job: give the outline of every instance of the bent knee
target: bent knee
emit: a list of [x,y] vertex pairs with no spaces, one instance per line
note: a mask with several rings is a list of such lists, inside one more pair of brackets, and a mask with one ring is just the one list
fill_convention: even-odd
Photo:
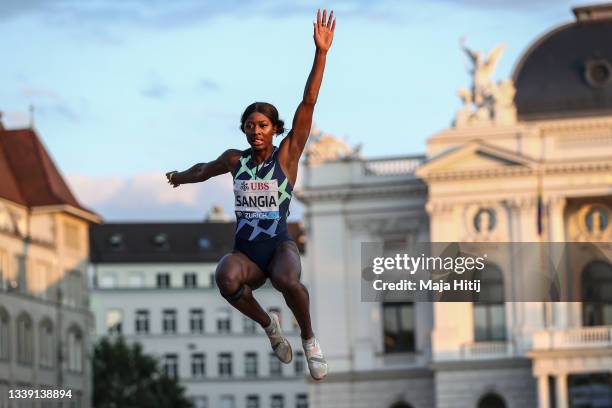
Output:
[[243,268],[240,262],[230,259],[227,256],[222,259],[217,268],[215,274],[215,281],[221,293],[227,295],[237,291],[243,283]]
[[281,277],[272,278],[271,280],[274,287],[282,292],[288,292],[301,291],[304,287],[297,277],[279,276]]

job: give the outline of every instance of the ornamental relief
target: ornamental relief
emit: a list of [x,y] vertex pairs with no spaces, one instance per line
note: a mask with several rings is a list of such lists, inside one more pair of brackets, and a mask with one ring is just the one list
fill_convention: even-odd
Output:
[[468,242],[488,242],[507,241],[508,233],[506,226],[508,225],[508,210],[499,202],[483,202],[479,203],[469,204],[464,206],[462,212],[462,218],[463,230],[465,234],[461,241]]
[[609,242],[612,238],[612,224],[611,222],[612,210],[611,206],[605,203],[591,203],[583,205],[569,215],[569,224],[568,229],[570,241],[587,242]]

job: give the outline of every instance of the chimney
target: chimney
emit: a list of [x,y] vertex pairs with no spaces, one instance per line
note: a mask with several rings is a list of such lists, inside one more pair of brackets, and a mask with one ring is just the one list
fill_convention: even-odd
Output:
[[1,110],[0,113],[0,131],[1,131],[5,129],[2,121],[3,112]]
[[603,20],[612,19],[612,3],[608,3],[606,4],[594,5],[578,7],[573,8],[572,10],[578,22],[585,22],[598,21]]

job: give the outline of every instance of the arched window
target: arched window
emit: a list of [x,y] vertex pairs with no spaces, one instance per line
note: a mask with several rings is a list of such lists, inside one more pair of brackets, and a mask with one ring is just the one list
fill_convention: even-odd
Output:
[[493,393],[489,393],[482,397],[478,403],[477,408],[506,408],[506,405],[503,399],[498,395]]
[[67,341],[67,356],[68,370],[75,372],[82,372],[83,366],[84,345],[82,331],[78,327],[73,326],[68,330]]
[[53,325],[50,319],[46,318],[40,323],[39,330],[39,366],[46,368],[52,368],[54,365],[54,343],[54,336]]
[[17,354],[18,362],[22,364],[32,364],[33,360],[33,331],[32,320],[28,314],[24,312],[16,319],[17,329]]
[[480,280],[480,292],[474,295],[473,313],[474,321],[474,338],[476,342],[489,341],[504,341],[506,337],[504,291],[503,277],[502,272],[496,265],[488,265],[485,269],[474,271],[473,280]]
[[9,327],[10,321],[8,313],[4,308],[0,308],[0,360],[8,360],[10,355],[10,332]]
[[583,326],[597,326],[612,325],[612,264],[602,261],[595,261],[588,264],[584,270],[581,277],[583,308]]

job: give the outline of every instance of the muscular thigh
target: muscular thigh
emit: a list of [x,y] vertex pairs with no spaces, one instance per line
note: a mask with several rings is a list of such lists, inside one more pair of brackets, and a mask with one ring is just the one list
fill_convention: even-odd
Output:
[[301,262],[298,248],[294,241],[289,240],[282,243],[278,246],[274,256],[270,263],[268,272],[272,283],[276,286],[275,281],[283,280],[281,281],[294,280],[299,281],[301,273]]
[[235,251],[225,255],[218,264],[216,272],[216,276],[217,282],[224,277],[230,277],[233,279],[238,279],[240,283],[245,284],[254,289],[258,288],[265,283],[266,277],[257,265],[241,252]]

